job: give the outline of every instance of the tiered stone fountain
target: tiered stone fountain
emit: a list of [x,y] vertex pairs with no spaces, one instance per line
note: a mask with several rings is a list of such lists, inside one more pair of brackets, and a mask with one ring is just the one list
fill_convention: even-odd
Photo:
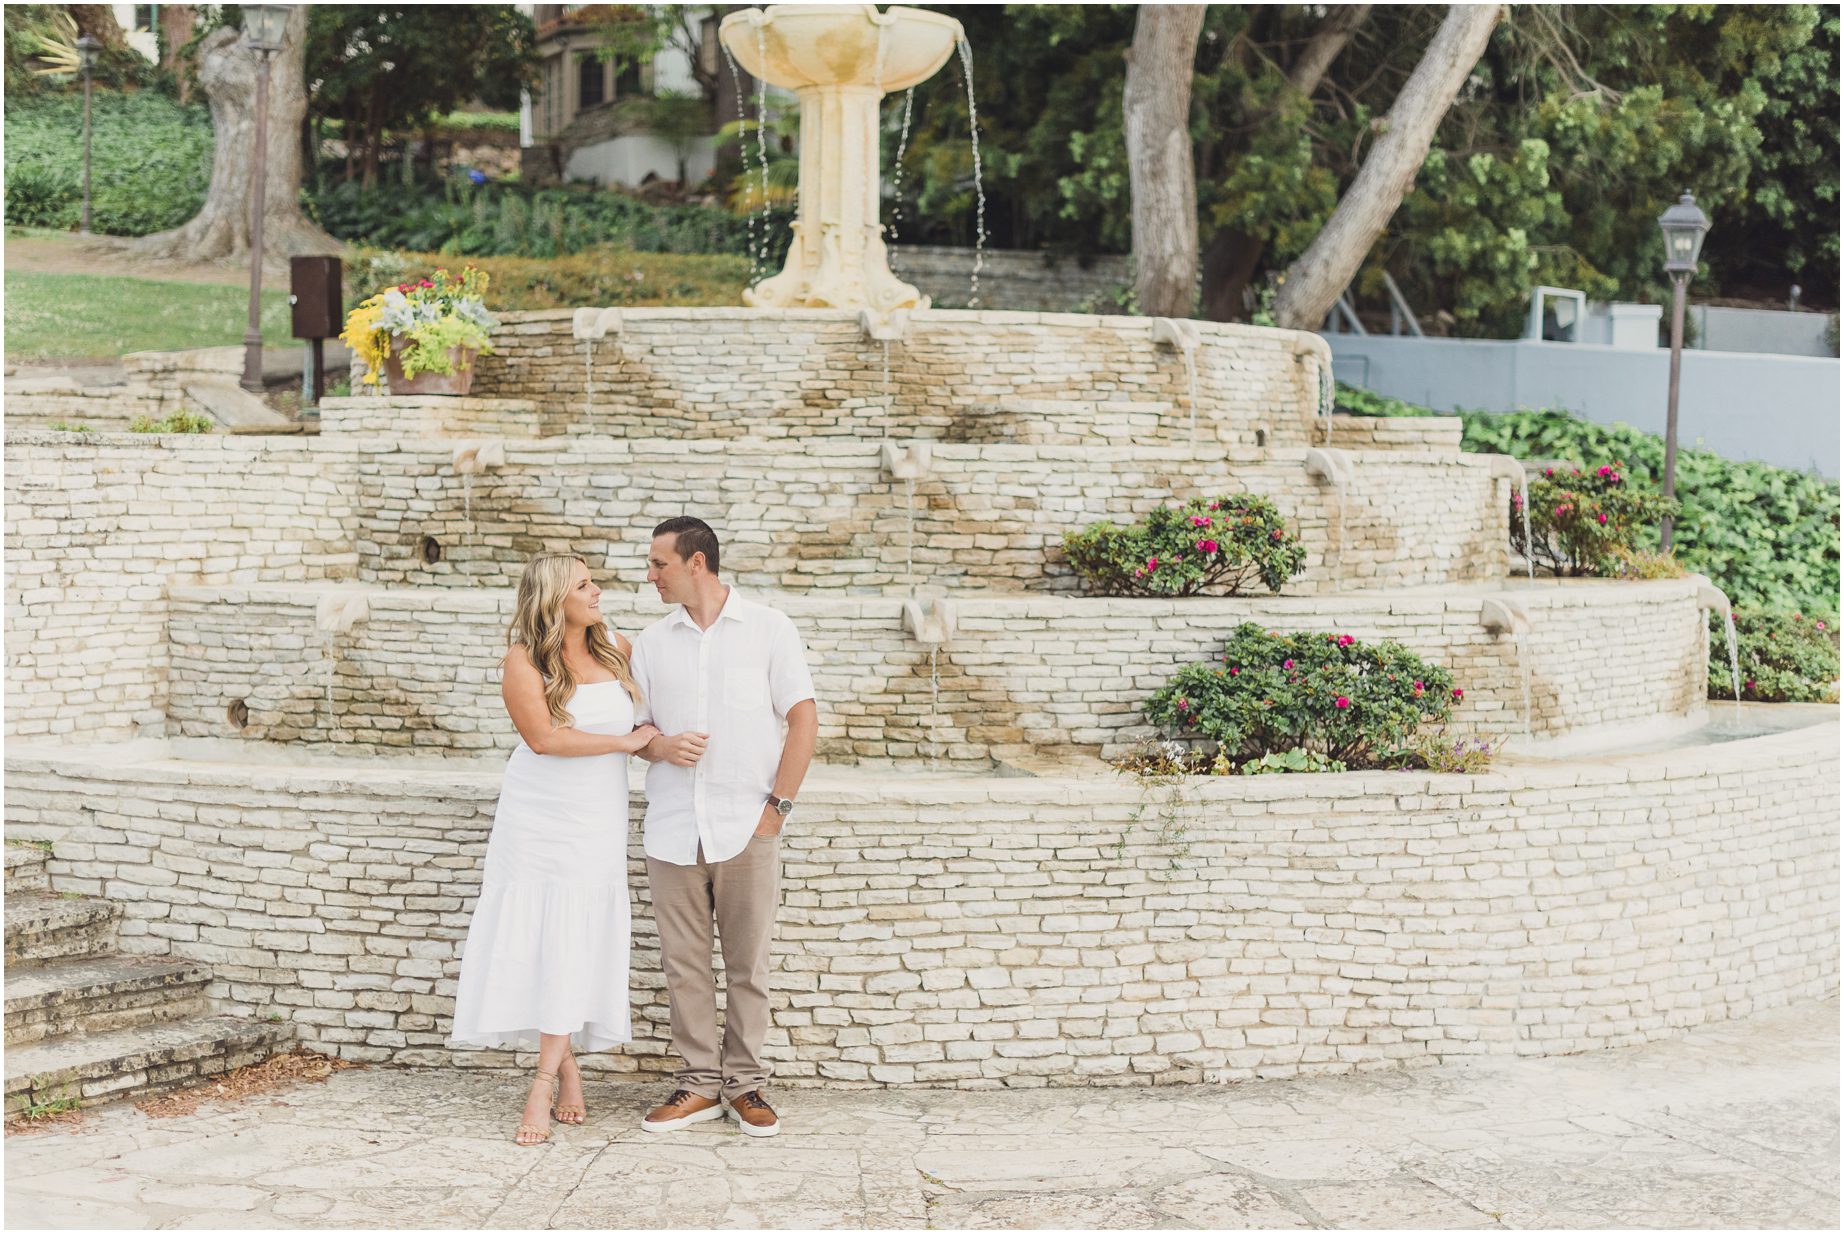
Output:
[[[919,308],[884,267],[875,222],[875,99],[938,68],[958,29],[931,13],[785,6],[730,16],[724,35],[751,70],[804,92],[801,233],[787,271],[757,288],[757,302],[825,307],[509,312],[469,399],[371,398],[328,402],[319,439],[12,434],[8,440],[8,836],[51,841],[57,885],[123,900],[122,948],[211,964],[221,1009],[287,1020],[306,1043],[359,1060],[494,1066],[512,1058],[443,1049],[461,941],[511,730],[494,677],[518,568],[536,550],[581,552],[608,590],[603,609],[630,633],[661,611],[640,586],[650,527],[687,510],[718,526],[730,579],[791,613],[809,644],[821,702],[821,756],[789,833],[771,1051],[785,1081],[969,1086],[1206,1081],[1618,1045],[1836,989],[1837,723],[1719,746],[1618,755],[1611,748],[1694,726],[1705,716],[1705,632],[1698,581],[1530,583],[1507,572],[1508,471],[1460,450],[1454,421],[1340,422],[1330,448],[1320,410],[1330,356],[1314,335],[1245,326]],[[1454,733],[1509,737],[1525,752],[1478,776],[1372,773],[1206,780],[1173,792],[1120,777],[1103,761],[1147,734],[1142,699],[1243,621],[1396,640],[1449,668],[1466,691]],[[1202,492],[1269,495],[1306,537],[1310,568],[1280,596],[1156,601],[1082,598],[1057,550],[1064,530]],[[665,1000],[636,844],[638,1045],[591,1065],[653,1074],[668,1068]],[[1596,757],[1537,758],[1563,739]]]

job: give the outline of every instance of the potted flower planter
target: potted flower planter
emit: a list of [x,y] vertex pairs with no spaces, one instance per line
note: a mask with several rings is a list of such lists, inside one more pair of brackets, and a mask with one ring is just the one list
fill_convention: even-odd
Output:
[[391,335],[391,353],[386,360],[386,371],[392,395],[443,395],[464,396],[469,393],[474,373],[475,349],[457,346],[448,349],[448,357],[453,371],[446,374],[425,370],[413,378],[404,376],[401,358],[402,351],[410,340],[400,335]]

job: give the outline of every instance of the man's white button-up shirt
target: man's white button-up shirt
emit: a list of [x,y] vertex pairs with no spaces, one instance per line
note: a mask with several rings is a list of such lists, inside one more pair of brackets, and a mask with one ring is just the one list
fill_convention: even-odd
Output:
[[771,794],[784,743],[784,718],[796,704],[815,697],[804,648],[792,620],[778,610],[746,600],[731,586],[724,606],[709,630],[701,630],[682,606],[635,638],[630,668],[643,696],[635,723],[652,723],[667,737],[691,730],[710,734],[704,756],[690,769],[656,761],[647,768],[644,846],[647,857],[677,865],[695,865],[701,843],[706,861],[723,862],[744,851]]

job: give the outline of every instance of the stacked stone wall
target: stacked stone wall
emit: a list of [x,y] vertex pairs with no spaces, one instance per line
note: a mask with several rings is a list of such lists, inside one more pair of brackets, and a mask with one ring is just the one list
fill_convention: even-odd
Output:
[[[1169,809],[1116,779],[814,784],[784,837],[783,907],[772,962],[770,1053],[779,1081],[958,1085],[1135,1084],[1271,1078],[1483,1055],[1555,1054],[1642,1043],[1684,1028],[1837,993],[1839,731],[1834,723],[1737,745],[1469,777],[1385,773],[1208,781]],[[459,957],[493,808],[497,771],[218,766],[67,751],[54,760],[14,757],[9,764],[7,836],[52,840],[55,885],[124,902],[123,948],[212,964],[215,997],[254,1016],[286,1015],[307,1044],[356,1060],[509,1067],[511,1055],[445,1050]],[[667,1007],[638,845],[633,846],[635,1045],[584,1062],[610,1072],[667,1072]]]
[[[1192,441],[1190,379],[1180,353],[1153,345],[1147,319],[1022,313],[930,313],[912,323],[905,338],[886,349],[866,336],[854,314],[825,310],[795,310],[768,315],[742,310],[626,309],[620,331],[592,344],[573,338],[571,310],[507,313],[493,336],[494,353],[478,360],[473,396],[527,400],[539,406],[542,435],[603,435],[619,437],[921,437],[959,441],[995,440],[988,418],[1041,414],[1044,404],[1057,405],[1054,440],[1175,445]],[[1202,341],[1196,352],[1196,440],[1243,447],[1306,445],[1315,413],[1323,342],[1290,331],[1196,322]]]
[[1307,569],[1286,588],[1290,593],[1352,587],[1415,586],[1503,578],[1506,571],[1504,501],[1482,460],[1394,451],[1357,456],[1347,491],[1337,492],[1305,474],[1300,451],[1263,451],[1264,461],[1240,461],[1219,448],[1124,448],[1103,458],[1083,447],[936,446],[929,475],[909,486],[887,476],[877,443],[615,442],[586,439],[508,444],[504,464],[480,475],[456,475],[451,446],[355,437],[352,491],[360,511],[356,543],[363,580],[388,585],[512,585],[533,551],[577,552],[608,586],[640,585],[652,526],[686,512],[706,518],[720,532],[725,572],[743,586],[789,592],[909,593],[920,590],[1074,591],[1078,582],[1062,556],[1063,534],[1103,520],[1127,523],[1175,499],[1249,492],[1272,499],[1307,544]]
[[1132,258],[1115,255],[1094,256],[1085,261],[1048,252],[988,249],[978,253],[968,247],[899,245],[889,248],[890,267],[900,278],[915,285],[940,308],[965,308],[972,294],[972,271],[978,261],[980,307],[990,310],[1033,310],[1075,313],[1133,283]]
[[27,737],[72,736],[111,738],[158,730],[163,721],[167,677],[166,584],[242,581],[298,582],[353,573],[352,510],[336,476],[298,442],[275,443],[249,438],[16,433],[9,435],[6,475],[8,734]]
[[[1526,673],[1536,737],[1630,721],[1686,716],[1703,709],[1707,670],[1703,620],[1689,582],[1554,586],[1511,593],[1530,613],[1532,629],[1522,645],[1479,624],[1483,595],[1398,595],[1386,601],[1331,597],[1172,601],[1033,598],[958,601],[954,642],[934,655],[902,631],[900,601],[779,597],[805,639],[821,704],[819,757],[829,762],[929,758],[979,767],[997,760],[1118,755],[1154,732],[1139,713],[1144,700],[1185,664],[1215,660],[1227,635],[1243,620],[1278,629],[1349,633],[1367,640],[1393,639],[1450,671],[1465,694],[1453,717],[1456,733],[1506,737],[1522,734]],[[497,663],[504,650],[512,597],[508,591],[350,590],[367,598],[370,616],[348,633],[323,640],[313,624],[322,589],[174,588],[169,623],[172,661],[169,714],[179,735],[325,744],[358,752],[394,749],[475,753],[508,748],[515,737],[499,699]],[[632,635],[665,611],[654,601],[605,592],[602,609],[616,628]],[[226,720],[240,706],[248,721],[240,730]],[[1593,621],[1598,634],[1584,641],[1583,622]]]

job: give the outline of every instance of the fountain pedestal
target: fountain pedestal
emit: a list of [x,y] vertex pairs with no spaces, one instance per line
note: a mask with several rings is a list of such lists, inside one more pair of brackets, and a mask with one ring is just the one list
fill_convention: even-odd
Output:
[[932,12],[894,7],[880,14],[873,5],[779,5],[767,11],[751,8],[728,15],[720,28],[721,41],[745,70],[762,81],[795,92],[800,102],[799,209],[784,270],[743,293],[745,303],[756,308],[867,308],[879,314],[928,307],[928,298],[890,273],[880,220],[879,105],[884,94],[913,86],[939,70],[963,36],[958,21]]

